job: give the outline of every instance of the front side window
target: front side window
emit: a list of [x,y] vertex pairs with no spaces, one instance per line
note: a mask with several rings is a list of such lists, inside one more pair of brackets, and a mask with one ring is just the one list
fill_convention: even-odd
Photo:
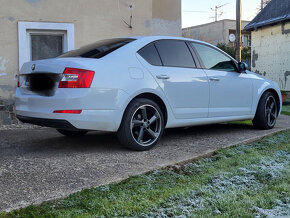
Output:
[[233,61],[228,57],[217,50],[208,46],[197,43],[192,43],[192,44],[196,50],[200,57],[206,69],[214,70],[227,71],[236,71],[235,65]]
[[91,58],[95,58],[99,59],[125,45],[135,40],[136,39],[126,38],[115,38],[117,39],[112,39],[102,40],[88,45],[72,51],[66,53],[58,57],[76,57]]
[[154,44],[152,43],[148,45],[143,48],[138,52],[146,61],[152,65],[159,66],[163,65],[162,64],[162,63],[159,56]]
[[190,51],[185,42],[184,41],[176,40],[160,40],[162,41],[157,41],[155,44],[158,51],[160,55],[162,62],[164,66],[175,67],[188,67],[195,68],[196,66]]

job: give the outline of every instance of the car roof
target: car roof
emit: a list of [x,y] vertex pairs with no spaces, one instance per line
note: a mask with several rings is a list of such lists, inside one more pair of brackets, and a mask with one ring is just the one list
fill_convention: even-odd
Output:
[[121,37],[124,38],[130,38],[138,40],[154,41],[166,39],[181,40],[196,42],[209,45],[212,46],[213,46],[212,44],[202,41],[194,39],[182,37],[170,36],[132,36],[128,37]]

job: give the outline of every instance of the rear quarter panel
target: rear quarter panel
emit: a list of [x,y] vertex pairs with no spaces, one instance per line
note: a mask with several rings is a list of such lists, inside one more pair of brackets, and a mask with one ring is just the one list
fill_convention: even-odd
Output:
[[133,46],[124,47],[102,58],[102,64],[98,64],[98,69],[95,69],[96,73],[92,86],[98,89],[118,89],[123,91],[127,93],[128,97],[121,100],[118,104],[122,117],[125,110],[130,101],[140,94],[147,93],[151,93],[156,95],[162,99],[167,108],[168,120],[170,122],[172,115],[170,106],[163,92],[152,75],[139,61],[136,56],[136,52],[141,48],[143,44],[139,44],[135,45],[132,42]]

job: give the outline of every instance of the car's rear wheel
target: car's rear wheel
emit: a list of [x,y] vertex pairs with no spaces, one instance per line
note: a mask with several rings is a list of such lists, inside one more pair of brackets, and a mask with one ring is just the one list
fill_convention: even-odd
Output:
[[162,112],[159,106],[153,101],[148,99],[141,98],[139,99],[134,99],[128,106],[124,114],[122,122],[119,129],[117,133],[119,141],[126,147],[134,150],[143,151],[148,150],[155,146],[161,137],[163,133],[164,127],[164,117]]
[[265,92],[262,96],[259,102],[255,117],[254,118],[252,122],[254,127],[258,129],[272,129],[275,125],[277,119],[278,113],[278,108],[276,100],[274,95],[270,92]]
[[71,130],[61,129],[57,129],[57,131],[63,135],[71,137],[77,137],[85,135],[88,131],[78,130]]

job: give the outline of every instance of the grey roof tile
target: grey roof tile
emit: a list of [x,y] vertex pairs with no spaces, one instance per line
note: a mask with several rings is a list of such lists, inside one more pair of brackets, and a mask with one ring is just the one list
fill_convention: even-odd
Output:
[[269,25],[273,25],[273,24],[285,21],[290,20],[290,0],[272,0],[249,24],[245,26],[244,30],[252,30],[261,27]]

